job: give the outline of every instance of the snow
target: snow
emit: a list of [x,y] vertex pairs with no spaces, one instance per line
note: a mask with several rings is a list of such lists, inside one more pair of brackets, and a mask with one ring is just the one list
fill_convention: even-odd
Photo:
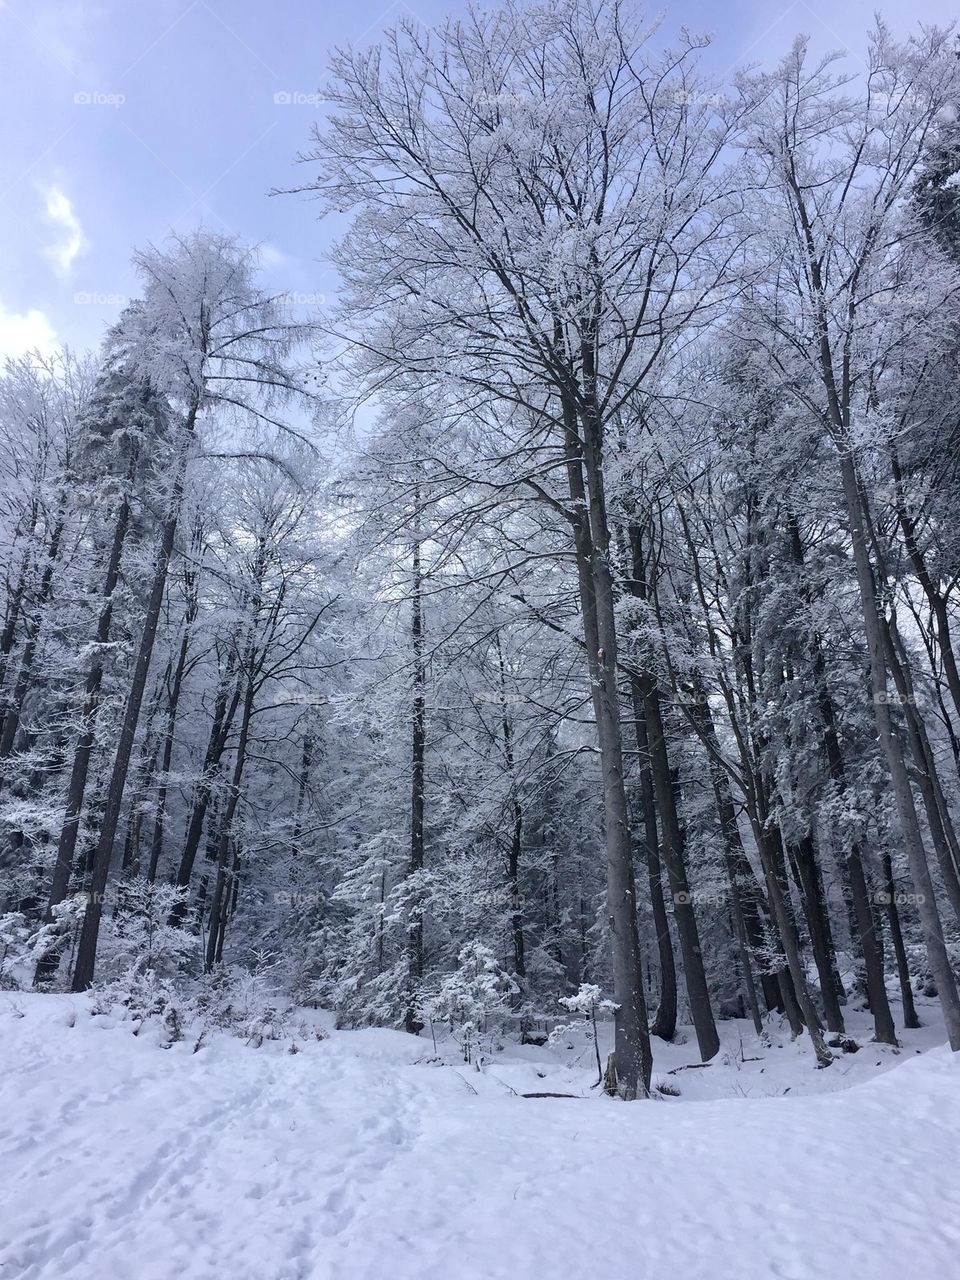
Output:
[[[817,1072],[807,1047],[776,1034],[764,1046],[740,1023],[724,1023],[725,1059],[705,1069],[675,1069],[696,1061],[694,1044],[657,1047],[657,1079],[681,1088],[681,1097],[626,1105],[592,1091],[592,1045],[579,1066],[546,1048],[508,1046],[481,1073],[456,1060],[455,1047],[386,1030],[331,1032],[326,1040],[252,1047],[222,1032],[195,1051],[191,1038],[165,1049],[117,1018],[92,1016],[87,997],[0,994],[0,1277],[4,1280],[379,1280],[508,1280],[683,1276],[685,1280],[802,1280],[834,1273],[875,1279],[953,1275],[960,1241],[960,1180],[955,1175],[960,1126],[960,1061],[939,1044],[930,1005],[920,1013],[932,1026],[909,1034],[900,1054],[865,1043],[865,1023],[856,1030],[862,1049]],[[533,1091],[572,1092],[575,1098],[522,1098]]]

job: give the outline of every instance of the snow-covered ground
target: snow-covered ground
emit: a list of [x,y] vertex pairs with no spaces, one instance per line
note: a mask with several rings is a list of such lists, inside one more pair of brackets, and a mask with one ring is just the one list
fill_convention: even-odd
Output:
[[[162,1050],[150,1036],[133,1037],[129,1025],[91,1016],[86,998],[5,994],[0,995],[0,1272],[2,1280],[447,1280],[628,1280],[677,1276],[687,1280],[803,1280],[830,1275],[923,1280],[960,1274],[960,1061],[939,1045],[935,1025],[907,1035],[901,1053],[867,1044],[863,1022],[855,1029],[863,1047],[818,1073],[806,1046],[776,1035],[764,1046],[740,1023],[723,1023],[725,1059],[703,1069],[681,1069],[697,1060],[693,1043],[657,1047],[657,1080],[681,1089],[681,1096],[636,1105],[613,1102],[592,1091],[591,1048],[581,1066],[565,1064],[563,1051],[513,1046],[497,1054],[482,1074],[456,1060],[455,1048],[385,1030],[335,1032],[292,1055],[281,1042],[254,1048],[220,1033],[195,1052],[189,1039]],[[530,1092],[575,1093],[575,1098],[524,1098]]]

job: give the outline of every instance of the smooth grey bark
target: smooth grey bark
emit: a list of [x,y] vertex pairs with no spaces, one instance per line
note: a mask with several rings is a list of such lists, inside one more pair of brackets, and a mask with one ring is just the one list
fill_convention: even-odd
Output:
[[576,405],[569,396],[562,397],[566,446],[566,461],[579,595],[601,766],[607,870],[607,908],[612,947],[615,1011],[614,1063],[618,1094],[626,1099],[649,1096],[652,1065],[638,929],[632,843],[625,787],[617,662],[618,654],[614,585],[609,561],[610,533],[605,500],[601,428],[597,409],[595,356],[588,341],[581,350],[587,389],[587,409],[579,432]]
[[901,712],[914,764],[914,775],[927,818],[929,831],[948,899],[956,919],[960,923],[960,850],[949,809],[940,782],[936,762],[917,703],[905,649],[895,623],[881,615],[881,623],[887,659],[896,690],[896,701]]

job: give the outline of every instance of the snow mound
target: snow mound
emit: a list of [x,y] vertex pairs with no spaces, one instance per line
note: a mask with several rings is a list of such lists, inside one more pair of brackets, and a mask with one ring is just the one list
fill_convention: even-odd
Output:
[[[164,1050],[131,1035],[128,1026],[99,1026],[82,998],[2,995],[0,999],[0,1276],[5,1280],[415,1280],[585,1280],[677,1275],[687,1280],[812,1280],[834,1272],[880,1280],[954,1275],[960,1240],[960,1181],[954,1175],[960,1135],[960,1062],[943,1048],[901,1059],[898,1068],[842,1091],[817,1095],[622,1104],[599,1098],[582,1075],[524,1053],[481,1074],[434,1053],[431,1042],[388,1031],[335,1032],[290,1054],[281,1043],[253,1049],[226,1035],[213,1036],[197,1053],[186,1040]],[[510,1078],[550,1090],[586,1093],[574,1098],[525,1099]],[[709,1075],[705,1069],[671,1075],[672,1082]]]

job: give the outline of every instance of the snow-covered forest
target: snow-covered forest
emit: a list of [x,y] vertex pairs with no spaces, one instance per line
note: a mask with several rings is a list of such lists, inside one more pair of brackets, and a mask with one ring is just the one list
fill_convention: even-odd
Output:
[[[856,1274],[901,1276],[924,1248],[941,1276],[957,1258],[960,1191],[948,1174],[960,1128],[960,55],[954,31],[878,20],[853,57],[822,57],[801,37],[776,61],[717,78],[706,40],[620,0],[488,6],[433,27],[402,19],[382,41],[334,52],[298,169],[278,155],[276,199],[336,221],[337,297],[310,312],[268,287],[257,246],[204,226],[132,250],[138,288],[97,348],[8,358],[0,379],[0,961],[6,1119],[24,1109],[8,1152],[18,1231],[0,1270],[13,1276],[501,1277],[661,1274],[675,1265],[660,1228],[678,1233],[676,1264],[689,1277],[817,1276],[861,1235]],[[63,1168],[43,1187],[44,1155],[81,1147],[84,1188]],[[411,1135],[418,1106],[434,1126],[420,1156]]]

